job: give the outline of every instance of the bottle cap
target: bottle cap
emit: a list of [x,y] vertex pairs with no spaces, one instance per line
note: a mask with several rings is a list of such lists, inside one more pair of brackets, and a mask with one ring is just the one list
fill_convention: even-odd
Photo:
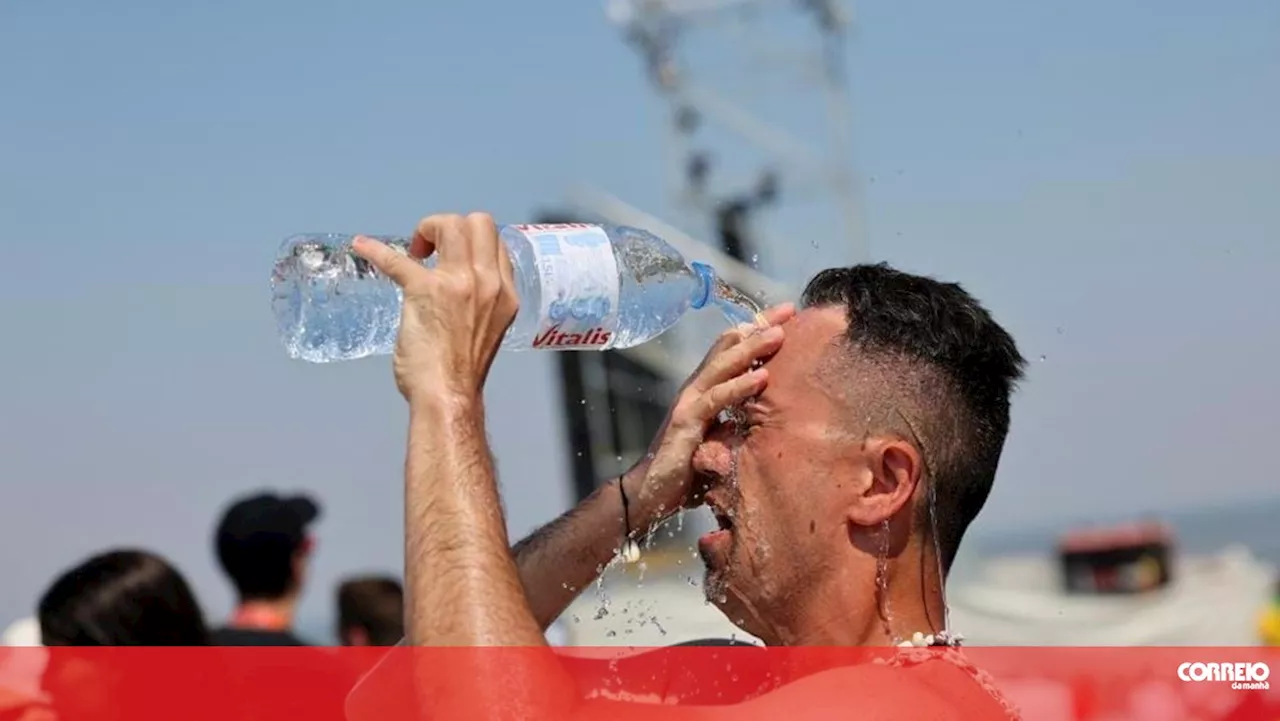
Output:
[[702,281],[702,289],[700,294],[696,296],[692,304],[692,308],[697,309],[703,308],[711,299],[716,279],[715,271],[709,265],[698,262],[692,262],[691,267],[695,273]]

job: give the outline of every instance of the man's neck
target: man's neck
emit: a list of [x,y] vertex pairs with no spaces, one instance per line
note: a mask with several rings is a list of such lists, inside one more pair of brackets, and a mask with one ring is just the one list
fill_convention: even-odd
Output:
[[942,588],[933,572],[922,580],[919,571],[896,573],[897,569],[918,569],[920,565],[917,559],[900,557],[890,573],[886,591],[882,593],[868,583],[866,574],[851,566],[848,575],[833,576],[825,583],[811,586],[803,597],[789,598],[790,616],[785,628],[776,629],[775,639],[765,639],[784,646],[887,647],[909,639],[917,632],[928,635],[945,629],[945,603]]
[[285,598],[269,600],[259,599],[242,601],[233,613],[230,625],[236,629],[273,631],[286,631],[292,627],[296,610],[296,600],[290,596]]

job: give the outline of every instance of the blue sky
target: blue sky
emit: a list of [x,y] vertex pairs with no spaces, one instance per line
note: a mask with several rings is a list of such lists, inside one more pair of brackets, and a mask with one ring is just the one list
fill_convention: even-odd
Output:
[[[0,5],[0,155],[0,314],[8,341],[0,364],[0,468],[5,486],[0,522],[6,582],[0,592],[0,620],[23,612],[53,571],[110,542],[141,543],[168,553],[196,580],[210,610],[220,615],[229,600],[213,569],[208,536],[215,507],[233,492],[263,484],[314,489],[329,502],[316,573],[321,583],[351,569],[397,569],[403,412],[384,361],[311,368],[287,360],[273,337],[265,279],[279,239],[307,230],[404,231],[427,212],[485,209],[516,223],[578,181],[597,181],[638,206],[665,213],[658,120],[639,62],[595,3],[393,2],[56,3],[16,0]],[[856,107],[857,167],[873,257],[963,282],[1008,325],[1035,364],[1020,396],[999,485],[980,527],[985,531],[1113,513],[1238,502],[1276,494],[1272,444],[1280,395],[1275,289],[1280,247],[1280,6],[1275,3],[931,2],[861,2],[850,62]],[[565,503],[559,429],[546,418],[553,399],[547,359],[524,355],[502,359],[493,377],[494,396],[522,395],[492,421],[513,527],[522,533]],[[804,273],[847,260],[831,231],[794,213],[769,223],[774,233],[822,238],[823,250],[799,254]],[[320,591],[307,600],[313,614],[330,602]]]

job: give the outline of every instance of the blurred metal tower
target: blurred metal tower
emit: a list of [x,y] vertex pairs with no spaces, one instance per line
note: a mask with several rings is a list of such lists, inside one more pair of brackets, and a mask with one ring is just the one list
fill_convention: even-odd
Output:
[[[847,262],[865,261],[868,250],[853,169],[852,114],[846,69],[845,44],[850,32],[850,12],[842,0],[609,0],[608,15],[638,52],[666,117],[666,174],[675,211],[672,220],[695,235],[715,236],[725,252],[756,267],[756,255],[775,278],[797,285],[813,269],[798,267],[795,242],[796,212],[805,215],[799,233],[813,233]],[[787,230],[769,230],[770,218]]]

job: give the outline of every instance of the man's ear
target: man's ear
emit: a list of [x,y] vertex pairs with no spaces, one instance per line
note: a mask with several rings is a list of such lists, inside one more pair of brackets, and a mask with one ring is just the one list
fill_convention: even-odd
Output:
[[894,437],[875,437],[867,440],[864,449],[865,468],[870,477],[862,493],[849,506],[850,521],[864,527],[877,526],[894,517],[910,503],[922,475],[923,463],[919,451],[910,443]]

